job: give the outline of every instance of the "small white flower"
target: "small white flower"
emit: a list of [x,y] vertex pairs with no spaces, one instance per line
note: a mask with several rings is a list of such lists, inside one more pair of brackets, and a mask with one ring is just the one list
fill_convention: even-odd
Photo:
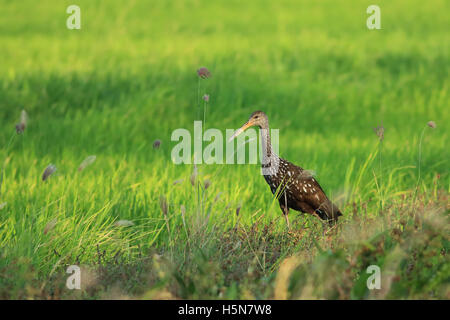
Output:
[[115,226],[120,227],[126,227],[133,226],[134,224],[134,222],[129,220],[120,220],[116,222],[115,221]]
[[83,161],[80,165],[78,169],[78,171],[82,171],[83,170],[88,166],[92,164],[96,160],[96,156],[95,155],[91,155],[84,159]]

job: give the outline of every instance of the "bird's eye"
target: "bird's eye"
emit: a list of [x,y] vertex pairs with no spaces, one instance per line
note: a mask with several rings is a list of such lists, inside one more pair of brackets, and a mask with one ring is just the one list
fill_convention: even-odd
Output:
[[258,119],[258,116],[255,116],[255,119]]

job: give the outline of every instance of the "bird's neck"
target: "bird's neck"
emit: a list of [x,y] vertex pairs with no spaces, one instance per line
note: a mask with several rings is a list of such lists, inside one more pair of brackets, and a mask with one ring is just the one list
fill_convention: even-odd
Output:
[[268,125],[266,125],[261,127],[260,128],[261,143],[262,149],[262,165],[264,166],[270,164],[274,164],[272,163],[278,159],[277,155],[274,151],[272,147],[270,135],[270,130]]

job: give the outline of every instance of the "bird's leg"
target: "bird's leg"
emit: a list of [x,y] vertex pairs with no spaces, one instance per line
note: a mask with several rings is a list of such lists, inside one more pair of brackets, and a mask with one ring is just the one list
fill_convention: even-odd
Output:
[[284,215],[287,225],[289,232],[291,228],[290,229],[290,225],[288,215],[288,210],[289,210],[287,207],[286,212]]
[[289,212],[289,208],[287,204],[287,196],[285,192],[284,194],[284,198],[281,202],[280,200],[280,206],[286,221],[289,232],[290,230],[290,225],[288,216]]
[[285,218],[288,229],[290,232],[290,225],[288,216],[289,210],[290,209],[283,204],[280,204],[280,207],[283,213],[284,218]]

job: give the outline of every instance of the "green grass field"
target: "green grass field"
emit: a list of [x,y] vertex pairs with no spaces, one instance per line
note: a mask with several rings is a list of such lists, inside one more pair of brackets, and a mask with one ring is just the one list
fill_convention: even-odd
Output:
[[[449,227],[449,42],[449,1],[376,1],[381,9],[381,30],[366,29],[366,8],[374,1],[92,1],[0,1],[0,163],[3,169],[0,198],[0,299],[94,299],[117,298],[295,299],[316,298],[339,299],[450,299]],[[267,112],[272,127],[280,130],[280,155],[303,168],[314,170],[324,190],[345,212],[338,225],[330,230],[314,217],[291,211],[292,232],[288,232],[280,210],[261,174],[259,165],[199,165],[197,178],[190,184],[194,166],[172,164],[170,134],[177,128],[193,129],[193,121],[203,119],[204,106],[200,98],[205,92],[211,96],[206,112],[206,127],[223,130],[240,127],[256,109]],[[82,267],[82,290],[66,289],[67,266],[75,264]],[[81,30],[66,29],[67,6],[75,2],[81,9]],[[381,290],[369,290],[366,285],[368,265],[381,267]],[[24,109],[30,118],[23,134],[17,134],[15,128]],[[40,177],[51,162],[58,169],[45,183]],[[77,170],[82,160],[93,154],[97,160],[81,172]],[[196,70],[206,65],[213,77],[199,80]],[[384,125],[384,139],[381,144],[373,128]],[[116,226],[118,220],[132,220],[133,226]],[[151,147],[156,139],[162,140],[159,150]],[[426,125],[431,119],[438,125],[434,130]]]

